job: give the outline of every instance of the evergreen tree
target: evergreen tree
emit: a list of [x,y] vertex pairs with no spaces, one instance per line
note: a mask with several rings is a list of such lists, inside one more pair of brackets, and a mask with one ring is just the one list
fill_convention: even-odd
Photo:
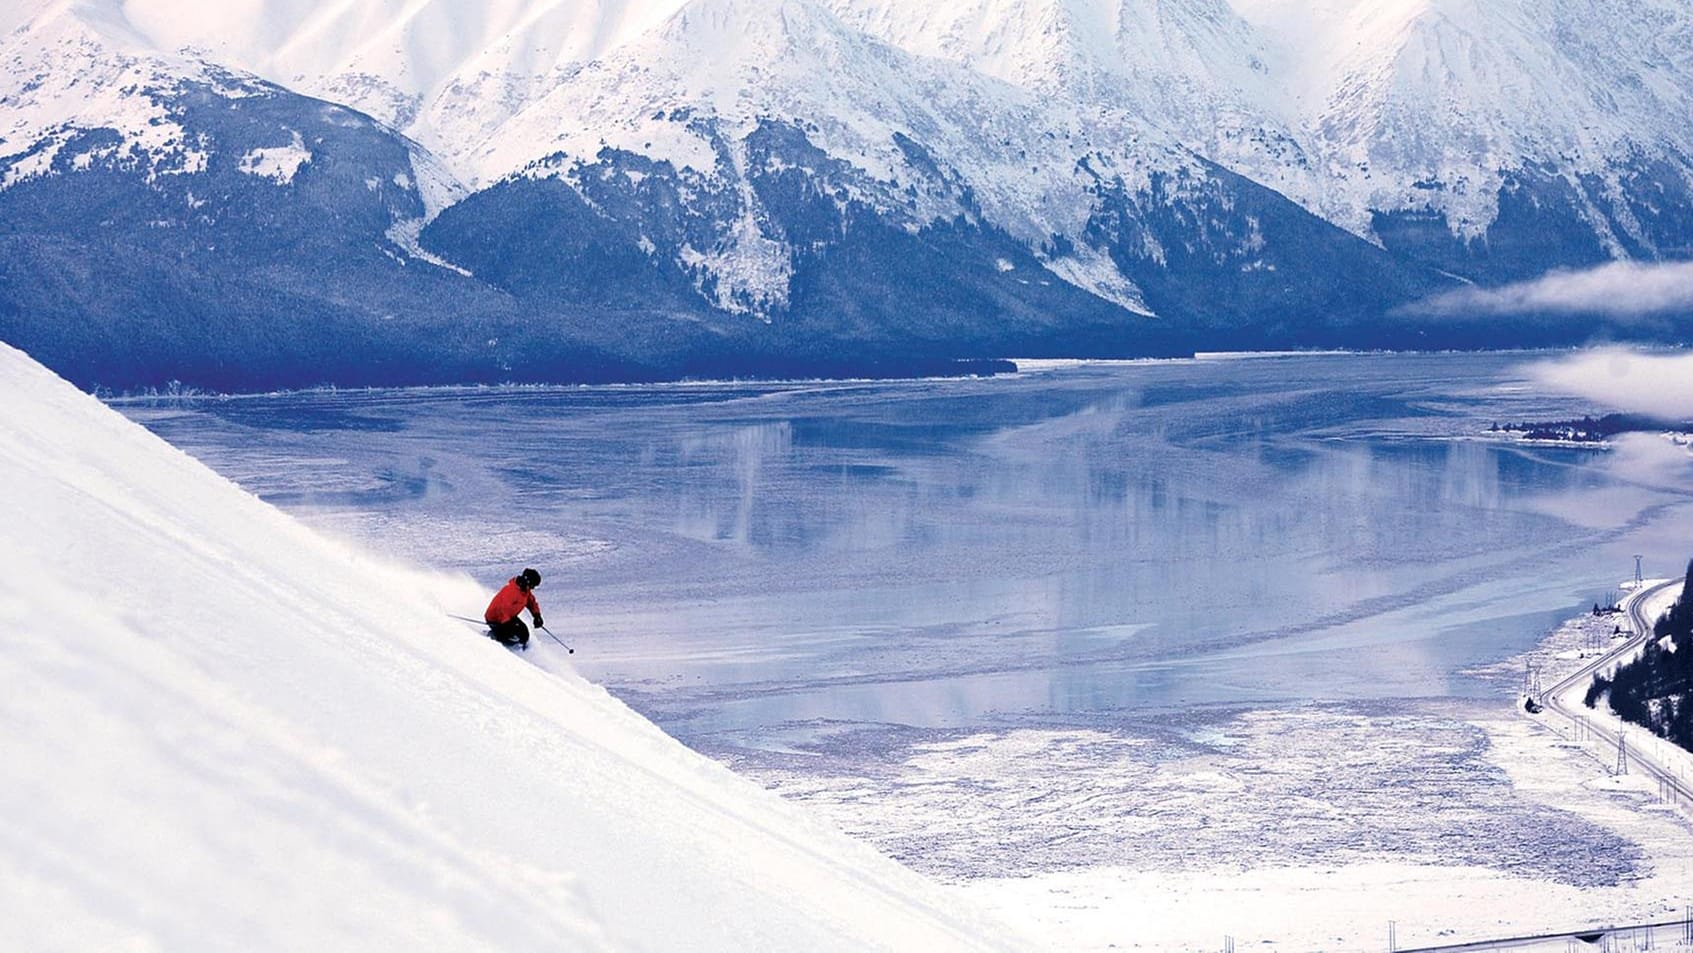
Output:
[[1671,607],[1654,625],[1654,634],[1660,637],[1672,636],[1677,638],[1678,644],[1686,637],[1693,634],[1693,560],[1690,560],[1681,596]]
[[1601,674],[1595,674],[1589,688],[1584,697],[1584,704],[1590,708],[1596,707],[1596,702],[1610,690],[1611,682]]
[[1624,720],[1641,725],[1687,749],[1693,751],[1693,561],[1689,562],[1683,595],[1653,624],[1653,637],[1646,642],[1637,658],[1619,665],[1610,678],[1596,674],[1584,700],[1592,708],[1600,698],[1608,696],[1611,709]]

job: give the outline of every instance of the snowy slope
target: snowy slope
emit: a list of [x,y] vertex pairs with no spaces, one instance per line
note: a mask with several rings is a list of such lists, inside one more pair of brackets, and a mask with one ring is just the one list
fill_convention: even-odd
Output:
[[[1685,172],[1693,135],[1681,118],[1693,104],[1693,13],[1685,4],[1638,0],[1599,4],[1586,0],[1397,0],[1393,2],[1234,0],[1266,36],[1273,37],[1300,109],[1296,119],[1315,140],[1349,200],[1339,214],[1406,207],[1424,200],[1446,214],[1453,230],[1470,238],[1484,233],[1498,215],[1498,193],[1506,175],[1538,164],[1567,175],[1596,174],[1618,195],[1627,166],[1645,157],[1671,159]],[[1596,209],[1592,223],[1601,232],[1612,227]]]
[[[231,100],[284,92],[256,74],[235,69],[189,45],[161,44],[136,27],[120,4],[89,0],[48,2],[23,3],[23,10],[34,12],[10,30],[0,29],[0,164],[8,165],[0,179],[0,189],[50,172],[64,142],[80,133],[99,129],[117,132],[118,142],[107,144],[101,154],[77,159],[77,170],[114,158],[158,174],[191,174],[204,171],[215,142],[187,133],[180,101],[189,91],[204,91]],[[457,199],[463,190],[451,173],[424,150],[411,149],[413,187],[432,211]],[[269,156],[243,152],[250,174],[271,176],[284,185],[313,154],[306,144],[283,140]],[[280,161],[289,174],[275,177],[270,162]],[[347,114],[344,123],[363,122]]]
[[1685,4],[1652,0],[1599,4],[1586,0],[1238,0],[971,0],[938,8],[879,0],[831,0],[849,21],[903,48],[947,57],[1011,82],[1065,96],[1083,110],[1124,102],[1210,159],[1279,190],[1356,234],[1372,236],[1372,212],[1433,208],[1461,238],[1482,236],[1499,216],[1499,193],[1511,173],[1541,165],[1572,181],[1587,173],[1602,177],[1616,207],[1588,211],[1589,223],[1616,252],[1611,213],[1625,218],[1626,167],[1645,157],[1669,159],[1685,173],[1693,135],[1684,122],[1693,96],[1693,19]]
[[[555,179],[568,183],[588,206],[640,231],[624,239],[660,268],[680,267],[714,308],[780,322],[787,316],[808,317],[800,290],[828,283],[815,260],[851,244],[853,225],[869,220],[919,236],[959,227],[984,231],[934,272],[942,276],[972,255],[976,271],[999,270],[998,298],[1023,297],[1016,285],[1065,283],[1121,310],[1084,333],[1152,349],[1193,323],[1210,323],[1218,299],[1236,325],[1272,319],[1290,327],[1370,313],[1387,297],[1416,293],[1430,277],[1377,259],[1357,236],[1322,234],[1321,224],[1275,192],[1229,175],[1195,149],[1219,139],[1166,132],[1158,117],[1186,116],[1193,96],[1145,96],[1207,56],[1223,71],[1217,47],[1247,28],[1222,14],[1157,24],[1173,37],[1203,21],[1220,30],[1197,43],[1172,42],[1161,60],[1110,74],[1098,85],[1084,67],[1128,58],[1121,46],[1087,50],[1072,79],[1042,84],[1034,66],[1089,37],[1093,22],[1062,30],[1055,50],[1024,8],[981,12],[977,19],[1030,26],[992,47],[1006,54],[1003,75],[989,75],[956,49],[905,48],[937,27],[925,19],[913,34],[866,32],[876,13],[813,0],[692,0],[660,25],[575,70],[511,118],[487,145],[456,160],[492,193],[513,179]],[[818,311],[840,314],[871,293],[891,263],[866,253],[845,292],[820,303]],[[437,232],[448,258],[476,256],[488,242],[462,233],[457,241]],[[977,320],[982,327],[1015,326],[1016,310],[1001,303]],[[506,247],[476,270],[485,275],[532,250]],[[1311,284],[1316,261],[1341,278],[1338,294]],[[532,273],[576,271],[579,259],[534,261]],[[544,223],[507,214],[497,230],[542,231]],[[1063,315],[1083,310],[1072,303],[1046,301],[1032,310]],[[915,333],[941,338],[949,316],[937,315]],[[834,210],[795,206],[796,195],[824,196]],[[1228,295],[1196,302],[1191,288],[1230,287]],[[1217,101],[1208,116],[1244,116],[1244,107]],[[1000,234],[1018,243],[1012,252],[991,248]],[[693,224],[684,238],[666,240],[677,222]],[[1235,145],[1258,141],[1256,133],[1225,136]],[[1020,271],[1017,259],[1033,256],[1042,268]],[[1176,319],[1157,327],[1135,318],[1155,315]],[[1130,37],[1147,24],[1138,21],[1120,28]],[[903,6],[901,15],[920,16],[929,8]],[[664,202],[643,193],[667,190]]]
[[975,70],[1057,100],[1077,116],[1106,116],[1117,110],[1141,117],[1203,156],[1284,191],[1314,192],[1317,180],[1306,149],[1289,124],[1294,113],[1288,91],[1266,63],[1274,55],[1265,40],[1223,0],[1173,0],[1151,4],[1142,0],[969,0],[941,5],[916,5],[887,0],[829,0],[843,20],[902,49],[959,62]]
[[[562,128],[538,119],[594,118],[612,131],[651,115],[607,110],[669,96],[671,106],[699,105],[699,97],[676,98],[675,75],[694,73],[692,92],[749,110],[768,100],[801,97],[834,111],[871,112],[889,126],[908,126],[900,101],[856,99],[853,84],[876,63],[856,55],[836,60],[830,73],[749,75],[736,65],[748,42],[783,29],[827,42],[838,25],[916,56],[948,60],[1056,102],[1039,131],[1061,133],[1113,110],[1157,128],[1216,162],[1281,191],[1357,234],[1370,235],[1372,211],[1433,207],[1457,236],[1476,237],[1494,221],[1504,173],[1544,164],[1572,177],[1594,172],[1621,189],[1619,166],[1646,156],[1687,165],[1693,134],[1682,121],[1693,97],[1693,13],[1672,0],[1498,0],[966,0],[941,6],[874,0],[827,0],[821,3],[616,0],[567,5],[533,0],[421,0],[403,5],[357,0],[326,6],[287,0],[226,4],[144,0],[81,0],[56,5],[107,33],[160,52],[186,51],[364,111],[424,142],[470,184],[487,184],[512,170],[516,153],[537,159],[555,134],[593,140],[600,126]],[[591,116],[569,117],[556,108],[521,116],[537,99],[599,94],[606,69],[617,69],[626,88]],[[1017,169],[975,169],[979,189],[1027,196],[1055,183],[1032,162]],[[680,52],[677,37],[690,31],[708,63],[658,58]],[[50,4],[31,0],[9,18],[21,22]],[[967,101],[951,89],[930,87],[936,103]],[[1601,232],[1616,227],[1597,209],[1592,226]],[[819,25],[824,7],[839,23]]]
[[[1094,205],[1088,190],[1095,178],[1077,168],[1084,156],[1142,188],[1153,170],[1196,169],[1197,160],[1136,116],[1121,110],[1082,120],[1034,92],[879,42],[841,23],[823,4],[807,0],[694,0],[658,28],[572,73],[569,79],[513,117],[496,139],[467,159],[483,182],[513,173],[536,174],[530,163],[555,154],[590,162],[607,146],[708,174],[745,175],[742,142],[764,122],[782,122],[804,129],[810,143],[858,171],[848,188],[887,217],[910,228],[976,213],[1036,250],[1052,235],[1081,236]],[[715,270],[734,279],[744,273],[758,296],[782,301],[790,250],[758,228],[759,209],[742,207],[746,214],[721,247],[698,251],[747,266],[739,275],[725,263]],[[1088,290],[1133,310],[1146,310],[1135,286],[1116,271],[1102,251],[1084,246],[1059,268]],[[926,168],[936,160],[971,189],[969,200]],[[915,161],[901,136],[920,145],[927,155]],[[723,164],[714,135],[728,152]]]
[[220,388],[506,375],[513,349],[497,345],[517,322],[508,303],[415,243],[425,219],[463,194],[449,174],[412,141],[343,106],[303,96],[261,79],[186,55],[158,51],[119,16],[95,16],[97,5],[58,2],[0,38],[0,337],[89,386],[163,382],[178,378]]
[[64,143],[79,131],[95,128],[112,129],[120,139],[105,148],[143,166],[149,174],[189,173],[203,169],[207,155],[150,91],[169,95],[186,82],[215,83],[205,65],[177,57],[153,56],[147,45],[115,24],[83,19],[57,7],[16,27],[0,40],[0,89],[6,109],[0,113],[0,159],[13,159],[0,178],[0,187],[48,174]]
[[0,555],[0,723],[8,783],[0,786],[0,945],[10,949],[916,950],[997,949],[1011,941],[931,884],[678,745],[539,647],[540,669],[442,616],[443,608],[474,611],[486,595],[464,580],[429,577],[322,539],[105,408],[9,347],[0,347],[0,479],[8,487]]
[[[679,0],[592,0],[580,4],[527,0],[422,0],[410,3],[357,2],[326,5],[298,2],[187,5],[175,0],[93,0],[161,50],[189,49],[309,94],[347,104],[405,132],[438,153],[451,158],[497,134],[504,122],[531,100],[547,91],[569,67],[598,58],[659,24],[680,6]],[[474,180],[474,170],[460,166],[459,173]]]

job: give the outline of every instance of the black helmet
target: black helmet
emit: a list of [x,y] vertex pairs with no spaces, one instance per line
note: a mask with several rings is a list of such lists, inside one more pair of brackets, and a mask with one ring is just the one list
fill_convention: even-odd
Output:
[[525,568],[521,573],[519,578],[521,579],[527,588],[535,588],[539,586],[541,582],[541,576],[534,568]]

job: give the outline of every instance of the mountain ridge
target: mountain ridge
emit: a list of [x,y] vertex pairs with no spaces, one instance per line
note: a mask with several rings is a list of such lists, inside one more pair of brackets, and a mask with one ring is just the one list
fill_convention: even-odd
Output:
[[[221,359],[237,382],[274,338],[352,326],[380,360],[425,380],[542,373],[548,379],[718,371],[782,375],[785,352],[845,364],[1027,353],[1117,356],[1239,346],[1465,346],[1572,342],[1603,329],[1602,321],[1413,323],[1405,305],[1468,283],[1489,286],[1623,258],[1657,261],[1693,246],[1693,133],[1662,120],[1693,100],[1693,17],[1652,0],[1623,0],[1622,30],[1649,52],[1636,60],[1569,33],[1587,0],[1400,0],[1384,5],[1328,0],[1314,14],[1284,0],[972,0],[940,10],[873,0],[635,0],[570,6],[533,0],[427,0],[393,12],[370,0],[328,7],[272,0],[239,11],[145,0],[29,3],[1,45],[0,202],[35,255],[82,232],[78,175],[126,176],[139,205],[176,190],[180,207],[122,239],[126,247],[148,244],[147,229],[203,230],[248,213],[219,203],[257,201],[267,210],[253,235],[198,235],[208,281],[179,291],[192,310],[215,309],[218,284],[251,285],[255,300],[243,342]],[[298,233],[264,224],[314,216],[350,254],[298,269],[285,294],[308,293],[319,323],[302,329],[257,306],[276,254],[239,251]],[[41,299],[38,278],[0,288],[9,339],[65,350],[53,325],[81,312],[115,330],[123,323],[109,288],[76,289],[71,303]],[[203,116],[236,117],[255,89],[293,104],[231,158]],[[393,340],[365,301],[374,282],[417,325],[462,328],[449,359],[435,342]],[[369,142],[333,156],[305,133],[338,115]],[[321,210],[362,207],[389,187],[407,197],[363,218]],[[293,346],[285,379],[311,384],[308,350]],[[302,205],[322,173],[348,193]],[[1571,90],[1562,101],[1529,109],[1550,85]],[[372,151],[406,156],[352,174]],[[259,193],[224,177],[232,171],[271,183]],[[347,265],[374,250],[385,259],[361,271]],[[134,362],[106,384],[147,374]],[[178,286],[162,267],[144,281]]]

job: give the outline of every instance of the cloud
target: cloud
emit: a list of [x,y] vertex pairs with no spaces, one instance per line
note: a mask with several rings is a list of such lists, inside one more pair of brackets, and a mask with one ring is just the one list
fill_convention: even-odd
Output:
[[1618,348],[1606,348],[1581,352],[1566,358],[1529,365],[1526,369],[1529,376],[1550,389],[1581,396],[1619,410],[1656,416],[1678,421],[1693,419],[1693,353],[1647,353]]
[[1405,307],[1406,312],[1449,317],[1526,314],[1576,314],[1599,315],[1625,321],[1676,312],[1693,312],[1693,262],[1658,263],[1614,262],[1583,271],[1554,271],[1538,279],[1494,288],[1467,288],[1442,294]]

